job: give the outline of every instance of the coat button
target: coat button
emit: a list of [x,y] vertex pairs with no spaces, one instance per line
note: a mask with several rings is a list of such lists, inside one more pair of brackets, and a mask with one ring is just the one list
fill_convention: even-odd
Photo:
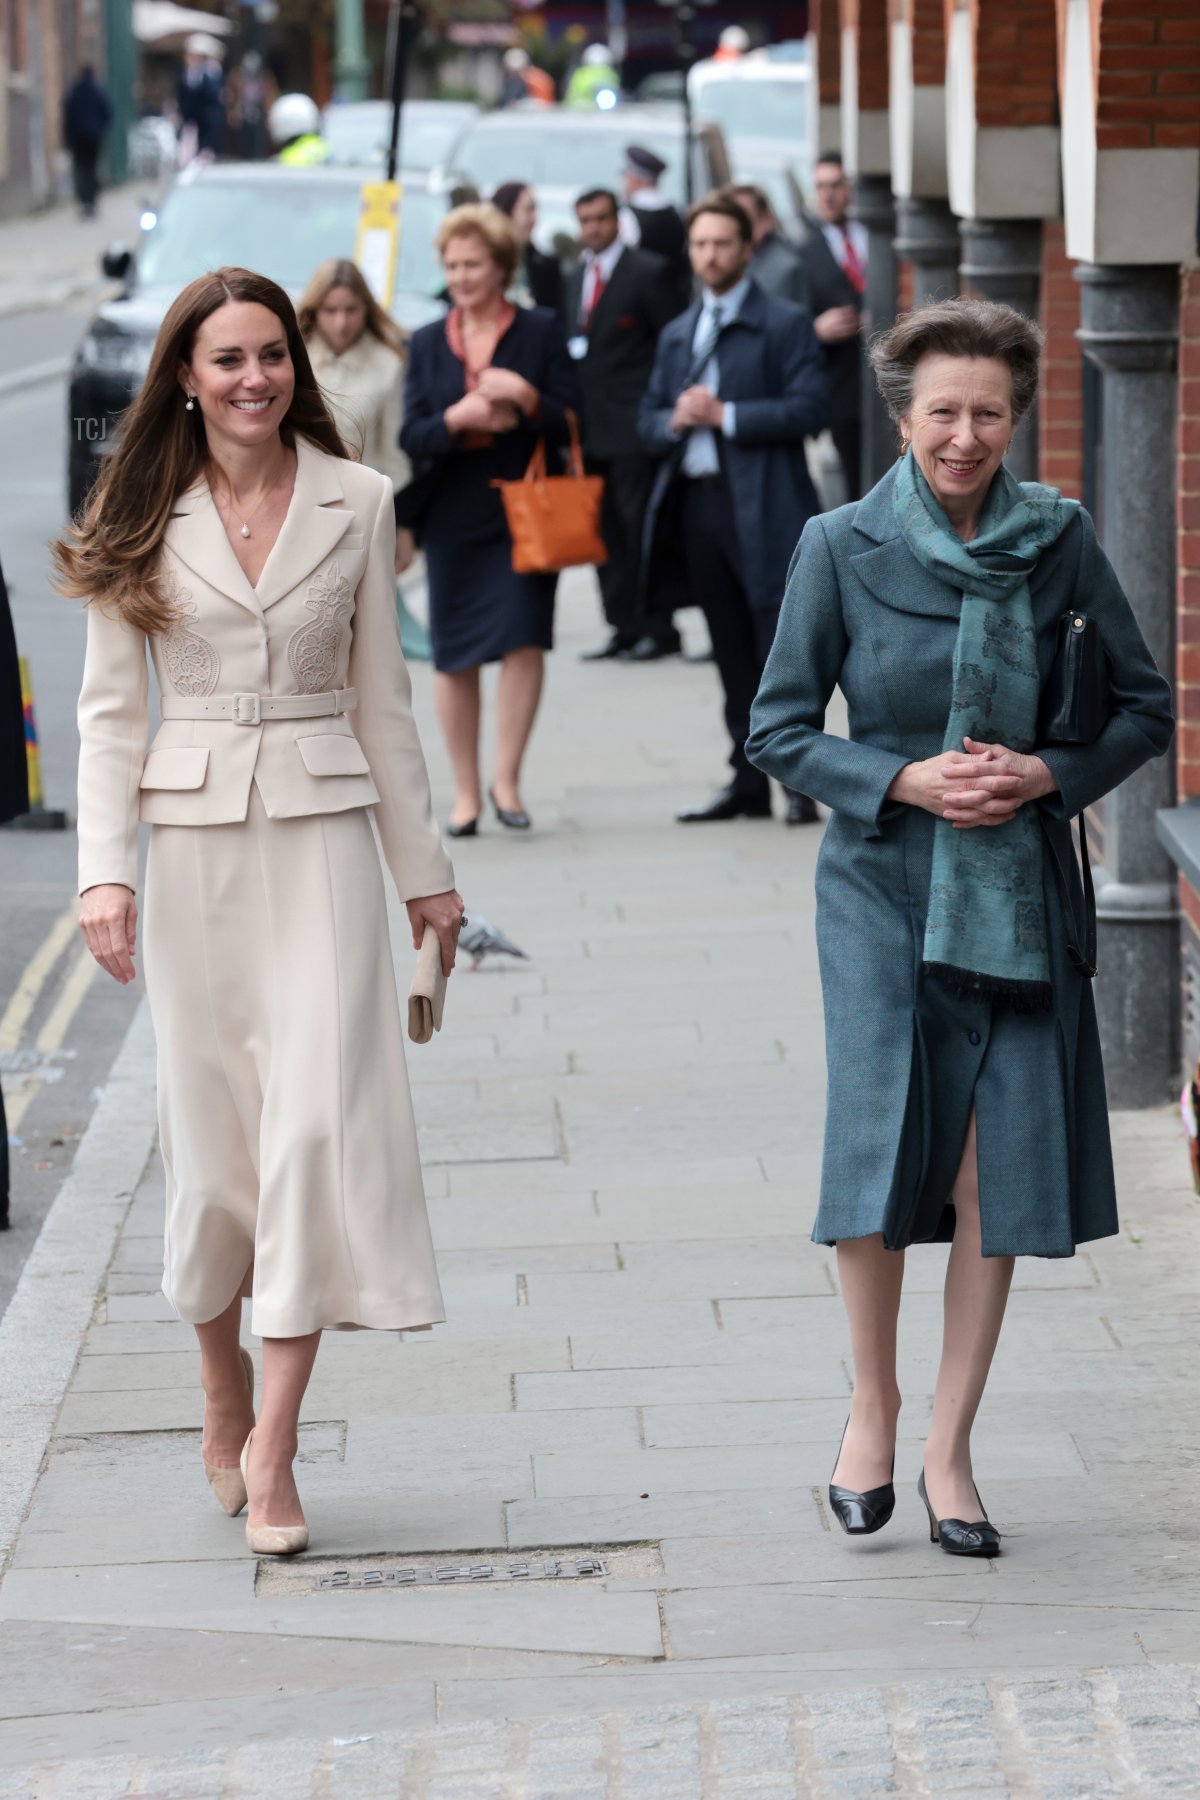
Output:
[[969,1041],[972,1046],[978,1046],[981,1040],[980,1033],[976,1030],[972,1029],[969,1033]]

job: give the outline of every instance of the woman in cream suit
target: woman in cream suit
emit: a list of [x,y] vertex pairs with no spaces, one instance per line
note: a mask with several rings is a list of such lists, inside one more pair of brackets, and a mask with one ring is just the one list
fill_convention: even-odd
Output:
[[[300,1406],[324,1328],[416,1329],[444,1318],[425,1209],[391,965],[383,885],[367,809],[373,807],[383,853],[419,944],[427,922],[438,931],[445,972],[451,970],[463,909],[435,823],[394,616],[392,483],[349,459],[313,375],[290,301],[276,284],[241,269],[220,269],[185,288],[163,321],[146,381],[86,514],[56,552],[61,590],[89,601],[87,653],[80,707],[79,814],[81,925],[93,954],[119,982],[134,978],[138,818],[152,823],[145,898],[145,976],[159,1047],[159,1106],[167,1198],[164,1292],[199,1336],[206,1401],[204,1464],[219,1501],[234,1515],[249,1501],[247,1540],[261,1554],[303,1549],[308,1534],[292,1474]],[[263,1337],[263,1399],[255,1424],[251,1366],[238,1341],[243,1294],[252,1297],[251,1329]],[[162,725],[147,754],[147,646],[161,687]]]

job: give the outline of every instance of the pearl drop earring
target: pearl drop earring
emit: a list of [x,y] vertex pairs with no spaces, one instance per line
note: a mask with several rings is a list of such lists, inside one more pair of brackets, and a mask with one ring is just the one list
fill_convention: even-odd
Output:
[[194,396],[189,395],[186,402],[185,409],[190,412],[194,410],[195,404]]

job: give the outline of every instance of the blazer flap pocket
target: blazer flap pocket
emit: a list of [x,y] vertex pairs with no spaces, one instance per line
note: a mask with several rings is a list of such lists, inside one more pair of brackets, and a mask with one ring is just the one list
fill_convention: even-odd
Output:
[[200,788],[205,782],[210,752],[206,747],[167,747],[149,751],[138,786],[143,789],[176,790],[191,790]]
[[309,774],[317,777],[338,776],[370,775],[369,764],[356,738],[349,734],[319,734],[299,737],[296,741],[300,755]]

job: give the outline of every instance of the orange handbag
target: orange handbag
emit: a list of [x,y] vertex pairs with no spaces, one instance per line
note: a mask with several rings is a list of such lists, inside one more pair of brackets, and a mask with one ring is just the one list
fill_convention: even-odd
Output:
[[567,410],[570,439],[567,474],[559,476],[547,476],[545,442],[540,438],[523,479],[491,483],[500,490],[512,542],[512,564],[516,573],[555,573],[572,566],[605,563],[608,554],[598,527],[604,486],[602,477],[585,475],[577,417]]

